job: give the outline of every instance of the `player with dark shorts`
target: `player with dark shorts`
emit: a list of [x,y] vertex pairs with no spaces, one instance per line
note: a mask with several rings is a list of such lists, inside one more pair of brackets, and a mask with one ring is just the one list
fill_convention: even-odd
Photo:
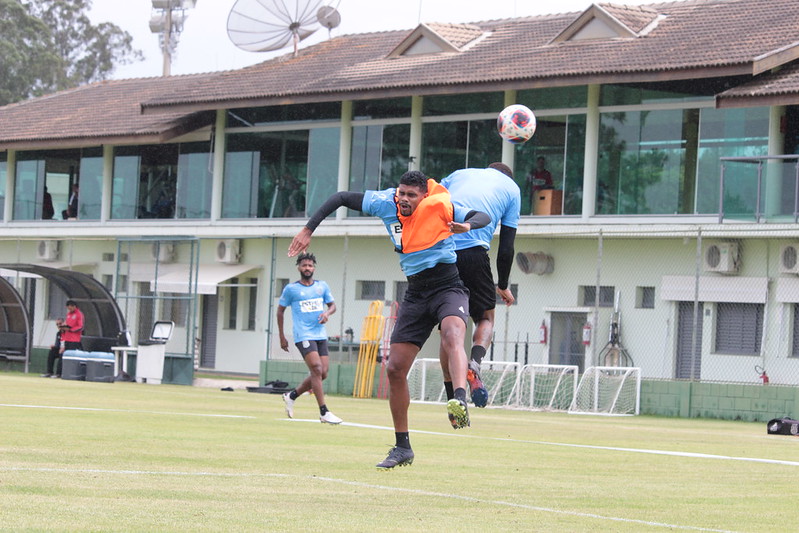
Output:
[[292,310],[293,334],[296,345],[311,373],[299,386],[283,395],[286,412],[289,418],[294,418],[294,403],[298,396],[312,390],[318,403],[321,423],[339,424],[343,421],[328,409],[325,402],[323,383],[327,376],[329,367],[327,336],[324,325],[336,309],[329,286],[323,281],[313,279],[316,263],[315,255],[308,253],[302,253],[296,262],[301,279],[286,286],[281,295],[277,311],[277,322],[281,348],[288,352],[288,341],[284,334],[284,319],[285,309],[290,306]]
[[468,294],[460,279],[456,264],[455,246],[450,236],[483,227],[490,222],[487,214],[453,205],[446,189],[416,170],[402,175],[398,188],[381,191],[339,192],[330,197],[312,216],[289,246],[289,257],[307,249],[313,232],[322,220],[342,206],[382,218],[400,260],[400,265],[408,280],[408,289],[399,309],[397,321],[391,337],[387,368],[389,384],[389,401],[395,432],[396,444],[376,467],[386,469],[412,464],[414,458],[409,439],[408,420],[409,396],[407,375],[416,356],[436,325],[441,329],[441,350],[446,352],[454,393],[447,405],[448,416],[456,429],[469,426],[470,422],[466,400],[467,357],[463,346],[468,316]]
[[[472,400],[477,407],[486,407],[488,399],[488,394],[480,376],[480,364],[490,345],[493,335],[496,300],[498,294],[506,305],[512,305],[515,300],[508,286],[510,272],[514,255],[514,241],[520,215],[521,194],[518,185],[514,182],[511,168],[501,163],[493,163],[484,169],[466,169],[455,171],[440,182],[451,192],[453,204],[466,206],[488,213],[492,223],[476,231],[453,236],[457,253],[457,264],[462,280],[470,292],[470,314],[475,325],[467,378],[470,388]],[[496,260],[499,279],[495,287],[488,252],[497,224],[500,224],[499,246]],[[453,393],[452,384],[447,368],[446,354],[442,352],[440,358],[448,398]]]

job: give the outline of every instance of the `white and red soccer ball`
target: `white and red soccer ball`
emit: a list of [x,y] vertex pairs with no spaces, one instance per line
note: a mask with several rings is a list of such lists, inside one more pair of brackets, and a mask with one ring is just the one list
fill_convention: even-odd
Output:
[[521,144],[529,140],[535,133],[537,124],[535,114],[527,107],[520,104],[515,104],[507,107],[500,112],[497,121],[497,129],[500,136],[506,141],[513,144]]

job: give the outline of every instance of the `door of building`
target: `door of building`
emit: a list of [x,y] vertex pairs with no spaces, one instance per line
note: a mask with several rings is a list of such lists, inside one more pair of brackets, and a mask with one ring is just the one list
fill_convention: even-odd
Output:
[[551,327],[549,345],[549,364],[572,365],[577,365],[581,373],[585,365],[585,347],[582,343],[582,329],[587,320],[587,313],[561,312],[552,312],[550,320]]
[[676,368],[676,379],[691,379],[698,380],[701,376],[701,354],[703,322],[703,303],[699,303],[697,318],[697,330],[695,340],[693,335],[694,315],[694,302],[679,302],[678,317]]

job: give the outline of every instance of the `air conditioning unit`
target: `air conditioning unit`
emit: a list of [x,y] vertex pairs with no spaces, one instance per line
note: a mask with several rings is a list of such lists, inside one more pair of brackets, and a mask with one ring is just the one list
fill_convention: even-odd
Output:
[[153,261],[157,261],[159,263],[172,263],[175,259],[175,247],[174,243],[158,242],[153,242],[151,246],[151,256]]
[[238,264],[241,259],[241,242],[237,239],[225,239],[217,242],[216,253],[216,261],[221,263],[232,264]]
[[59,259],[60,241],[54,240],[42,240],[38,242],[37,253],[37,257],[39,260],[51,262]]
[[554,270],[554,258],[542,251],[533,253],[527,252],[519,252],[516,256],[516,261],[517,265],[523,273],[528,274],[534,273],[538,275],[551,274]]
[[738,243],[720,243],[708,245],[705,249],[704,256],[704,270],[707,272],[715,272],[725,274],[734,274],[738,272],[740,264],[740,252]]
[[780,254],[780,273],[799,274],[799,244],[789,244],[781,247]]

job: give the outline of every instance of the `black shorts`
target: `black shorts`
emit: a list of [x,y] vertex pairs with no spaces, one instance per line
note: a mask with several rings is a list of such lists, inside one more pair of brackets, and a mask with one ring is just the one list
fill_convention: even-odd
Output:
[[469,303],[470,315],[475,322],[481,319],[486,311],[494,309],[496,305],[496,290],[490,263],[490,259],[486,249],[480,246],[457,251],[457,264],[461,279],[469,291]]
[[449,316],[459,316],[466,324],[469,314],[468,291],[458,277],[456,265],[452,264],[443,266],[439,265],[424,272],[434,272],[435,278],[415,280],[413,276],[409,276],[409,287],[399,308],[398,317],[391,336],[391,343],[407,342],[422,348],[433,329]]
[[321,356],[328,356],[328,340],[307,340],[295,343],[303,358],[310,352],[317,352]]

